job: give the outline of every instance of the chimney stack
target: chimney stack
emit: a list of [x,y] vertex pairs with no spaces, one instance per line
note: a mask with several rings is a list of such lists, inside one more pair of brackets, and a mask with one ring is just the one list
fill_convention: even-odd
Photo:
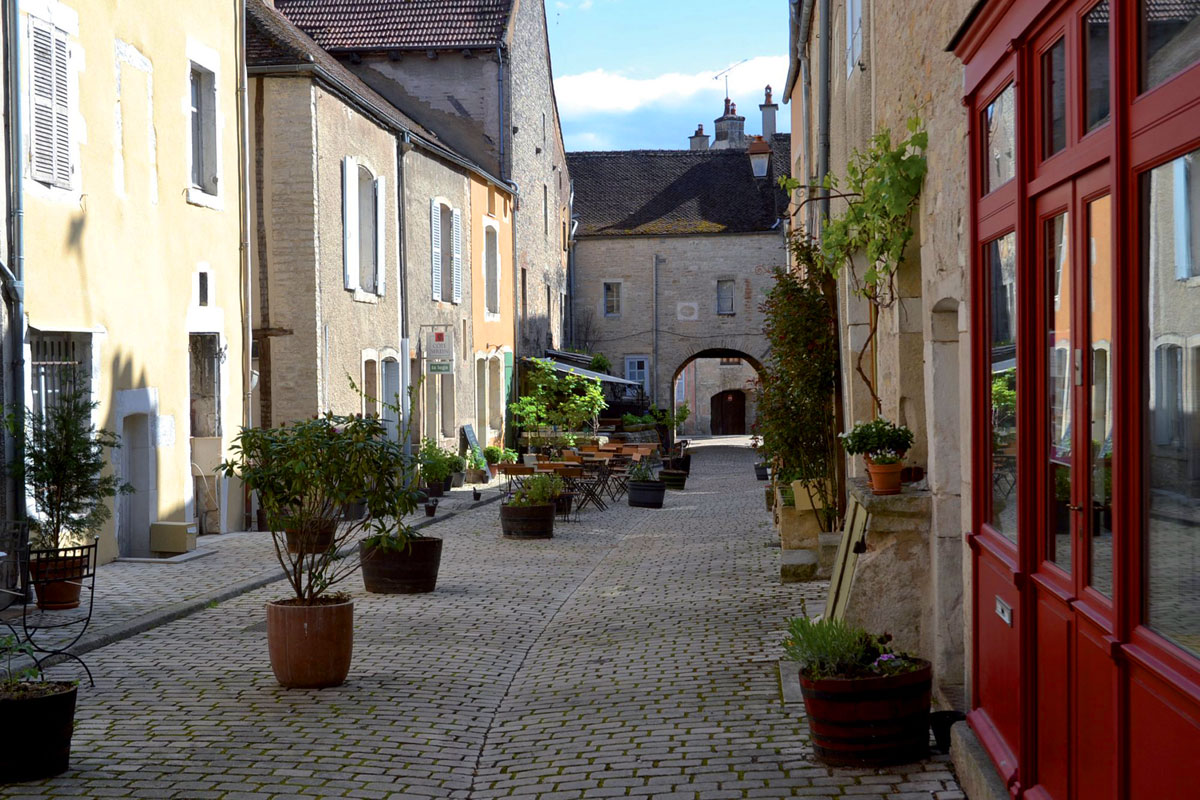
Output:
[[709,150],[709,136],[703,132],[703,124],[699,124],[694,134],[689,139],[690,149],[694,151],[701,150]]
[[712,145],[712,149],[744,149],[746,145],[744,130],[745,118],[737,115],[736,104],[725,98],[725,114],[715,121],[715,138]]
[[776,114],[778,110],[778,104],[774,103],[772,99],[772,89],[770,85],[765,86],[765,98],[764,103],[759,106],[762,116],[762,136],[768,143],[772,141],[776,131]]

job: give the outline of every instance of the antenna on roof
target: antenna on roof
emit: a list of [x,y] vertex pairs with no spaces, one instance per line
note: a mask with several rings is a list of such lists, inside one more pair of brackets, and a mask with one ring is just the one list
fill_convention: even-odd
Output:
[[732,65],[713,76],[713,80],[719,80],[723,75],[725,79],[725,94],[727,100],[729,97],[729,86],[728,84],[729,78],[728,74],[735,68],[749,61],[750,59],[746,58]]

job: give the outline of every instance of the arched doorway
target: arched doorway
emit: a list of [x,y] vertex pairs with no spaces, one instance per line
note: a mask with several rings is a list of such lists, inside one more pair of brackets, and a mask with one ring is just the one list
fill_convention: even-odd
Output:
[[712,435],[743,435],[747,432],[746,413],[746,393],[742,390],[726,390],[713,395],[710,399],[710,429]]

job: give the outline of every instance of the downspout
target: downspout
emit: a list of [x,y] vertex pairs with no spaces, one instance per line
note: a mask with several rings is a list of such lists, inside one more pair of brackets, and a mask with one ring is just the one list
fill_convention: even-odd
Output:
[[505,118],[504,59],[502,46],[498,45],[496,51],[498,64],[497,71],[498,130],[499,158],[499,174],[502,181],[507,180],[508,174],[505,162],[506,151],[505,144],[506,138]]
[[[251,209],[251,196],[249,188],[250,164],[246,26],[246,0],[236,0],[238,37],[237,42],[238,81],[237,116],[239,151],[239,188],[242,194],[240,209],[240,264],[242,275],[243,369],[243,426],[248,429],[253,426],[252,389],[253,375],[253,324],[251,274],[252,268],[250,241]],[[249,489],[243,485],[244,530],[250,530],[252,506]]]
[[[409,295],[406,265],[407,261],[407,226],[405,222],[406,204],[405,171],[405,160],[407,153],[412,147],[410,131],[404,130],[397,144],[397,173],[396,186],[398,209],[398,240],[399,254],[398,263],[399,319],[401,347],[401,430],[411,432],[411,411],[410,388],[412,380],[409,350]],[[411,455],[411,436],[405,436],[402,444],[405,455]]]
[[[9,252],[6,264],[2,264],[5,301],[8,309],[11,340],[12,403],[20,429],[24,431],[25,415],[24,361],[24,327],[25,323],[24,292],[23,204],[22,121],[20,101],[20,57],[19,14],[17,2],[6,2],[5,6],[4,39],[6,46],[5,85],[6,136],[8,179],[6,186],[7,206],[9,210],[8,229]],[[26,516],[24,486],[11,485],[11,519],[22,521]],[[10,463],[24,464],[24,445],[22,436],[10,437],[12,451]]]
[[819,191],[821,199],[819,203],[822,221],[828,219],[830,210],[828,190],[823,188],[825,178],[829,172],[830,146],[830,108],[831,58],[830,39],[832,32],[830,13],[830,0],[819,0],[819,14],[820,22],[818,54],[818,66],[820,78],[818,89],[818,128],[817,177],[822,187]]

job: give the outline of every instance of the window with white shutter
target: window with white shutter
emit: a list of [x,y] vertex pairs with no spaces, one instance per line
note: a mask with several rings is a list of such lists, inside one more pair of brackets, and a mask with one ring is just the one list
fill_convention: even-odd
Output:
[[443,250],[442,233],[442,218],[443,206],[436,200],[431,200],[431,275],[432,297],[435,301],[442,301],[442,294]]
[[71,159],[70,133],[69,43],[65,32],[41,20],[30,17],[31,111],[31,175],[37,181],[63,188],[70,188],[73,171]]
[[358,174],[357,183],[358,198],[359,286],[364,292],[373,294],[376,290],[376,278],[378,273],[376,245],[377,241],[376,231],[377,217],[375,200],[376,196],[374,176],[366,166],[359,164],[357,170]]
[[358,167],[355,158],[347,156],[343,161],[343,248],[344,288],[352,292],[359,287],[360,256]]
[[381,176],[374,181],[376,222],[375,227],[376,274],[375,278],[376,295],[385,296],[386,267],[385,246],[386,233],[385,220],[385,211],[386,207],[385,194],[386,178]]
[[452,298],[454,303],[462,303],[462,237],[461,212],[457,208],[452,213],[453,235],[453,259],[452,264],[453,286]]
[[216,151],[216,83],[214,73],[193,63],[190,70],[190,91],[191,185],[209,195],[217,195],[218,174]]

